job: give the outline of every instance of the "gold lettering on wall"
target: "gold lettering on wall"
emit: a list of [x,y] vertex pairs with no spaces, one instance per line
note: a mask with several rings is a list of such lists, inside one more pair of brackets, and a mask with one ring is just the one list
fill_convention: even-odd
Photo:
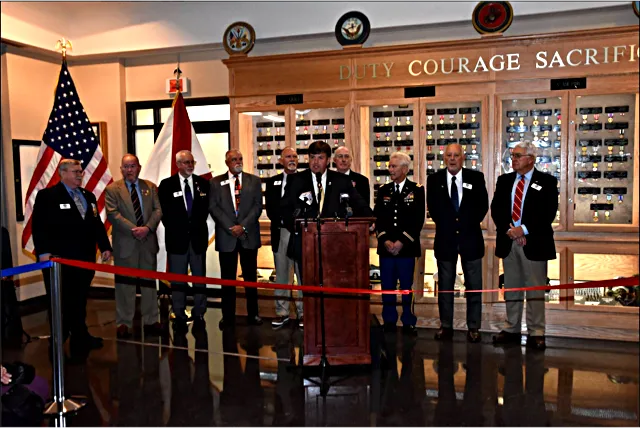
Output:
[[[387,78],[391,78],[391,70],[394,64],[393,62],[389,63],[373,63],[357,65],[354,67],[350,67],[347,65],[340,65],[339,72],[339,80],[348,80],[352,75],[358,80],[368,77],[375,79],[383,76]],[[381,66],[384,67],[385,75],[378,75]]]

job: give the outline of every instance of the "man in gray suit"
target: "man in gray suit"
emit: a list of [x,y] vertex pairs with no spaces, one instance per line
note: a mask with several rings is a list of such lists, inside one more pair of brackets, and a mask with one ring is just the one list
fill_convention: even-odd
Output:
[[[122,179],[112,183],[106,189],[105,202],[108,220],[112,223],[113,249],[115,266],[122,267],[156,270],[157,264],[158,241],[155,233],[162,216],[157,187],[154,183],[138,178],[141,168],[138,158],[131,154],[126,154],[122,159],[121,165]],[[158,320],[158,311],[156,281],[116,275],[115,283],[117,338],[130,338],[135,310],[136,292],[136,285],[140,284],[141,294],[141,310],[145,333],[149,335],[159,335],[162,331],[162,327]]]
[[[257,176],[243,172],[243,156],[238,150],[229,150],[225,156],[225,162],[230,171],[211,180],[209,210],[215,222],[215,248],[219,253],[222,279],[236,280],[238,257],[239,255],[243,279],[252,282],[257,281],[257,259],[258,249],[261,245],[260,238],[259,219],[262,209],[261,181]],[[223,318],[220,322],[219,328],[234,326],[235,320],[235,287],[226,286],[222,288],[222,312]],[[246,287],[245,291],[247,302],[248,324],[259,325],[263,322],[258,314],[257,289]]]

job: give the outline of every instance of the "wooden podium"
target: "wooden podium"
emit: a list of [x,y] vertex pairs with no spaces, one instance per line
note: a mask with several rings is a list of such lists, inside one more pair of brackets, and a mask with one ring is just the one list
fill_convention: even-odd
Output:
[[[371,218],[351,218],[346,225],[344,219],[332,219],[326,218],[320,220],[323,281],[324,287],[335,287],[369,289],[369,226],[375,220]],[[347,294],[324,294],[325,341],[327,360],[332,365],[359,364],[370,364],[370,318],[369,295]],[[319,364],[322,354],[321,317],[321,299],[319,293],[305,293],[303,297],[305,318],[304,335],[304,365]],[[307,285],[320,285],[317,220],[309,219],[305,228],[304,220],[298,220],[302,236],[302,271],[303,283]]]

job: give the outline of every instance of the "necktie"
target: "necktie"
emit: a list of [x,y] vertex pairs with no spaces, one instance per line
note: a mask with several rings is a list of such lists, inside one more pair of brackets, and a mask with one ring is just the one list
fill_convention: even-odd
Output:
[[235,174],[237,175],[234,175],[235,185],[234,190],[235,202],[236,212],[236,216],[238,216],[239,212],[239,208],[241,197],[241,186],[239,178],[239,175]]
[[131,198],[133,206],[136,219],[136,225],[139,227],[144,224],[140,202],[137,191],[136,192],[136,187],[135,183],[131,183]]
[[512,219],[515,223],[521,219],[521,215],[522,201],[525,183],[525,177],[521,176],[520,180],[517,185],[515,194],[514,199],[512,217]]
[[400,188],[398,183],[396,183],[395,186],[395,194],[398,195],[399,195],[400,192]]
[[459,210],[459,196],[458,189],[456,183],[456,177],[452,176],[450,195],[453,206],[456,212],[460,211]]
[[186,205],[187,213],[189,217],[191,216],[193,201],[193,197],[191,189],[188,182],[188,179],[185,179],[184,182],[185,187],[184,188],[184,192]]
[[323,192],[323,188],[321,180],[318,180],[318,196],[319,210],[318,215],[319,217],[321,212],[322,212],[324,201]]
[[80,195],[80,191],[79,189],[75,189],[72,193],[73,193],[73,199],[76,206],[83,219],[84,219],[86,214],[86,210],[83,203]]

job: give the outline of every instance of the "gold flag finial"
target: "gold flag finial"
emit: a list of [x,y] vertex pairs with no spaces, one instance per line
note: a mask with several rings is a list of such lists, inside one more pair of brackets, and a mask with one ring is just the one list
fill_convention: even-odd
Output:
[[56,50],[60,51],[62,54],[63,59],[66,59],[67,50],[71,51],[73,49],[71,41],[63,37],[63,38],[59,39],[56,44]]

